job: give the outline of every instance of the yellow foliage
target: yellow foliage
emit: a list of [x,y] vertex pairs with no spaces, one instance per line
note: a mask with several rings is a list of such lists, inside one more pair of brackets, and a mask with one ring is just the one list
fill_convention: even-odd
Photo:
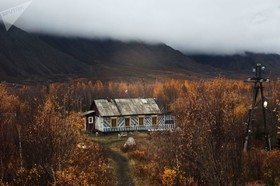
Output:
[[166,186],[171,186],[176,185],[176,180],[177,174],[175,170],[171,169],[165,167],[164,170],[163,174],[162,175],[162,184]]

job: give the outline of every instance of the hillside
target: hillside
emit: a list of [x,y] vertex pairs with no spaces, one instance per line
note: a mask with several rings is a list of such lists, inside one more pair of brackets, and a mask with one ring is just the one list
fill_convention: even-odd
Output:
[[188,56],[193,60],[197,62],[197,63],[210,65],[215,68],[219,68],[225,75],[230,77],[233,78],[238,78],[238,76],[248,76],[253,73],[251,73],[252,68],[255,64],[259,63],[265,66],[266,68],[265,72],[265,76],[275,79],[280,77],[280,56],[276,54],[259,54],[247,52],[243,55],[194,55]]
[[91,74],[100,79],[104,78],[133,77],[148,77],[153,78],[157,76],[174,76],[175,78],[179,78],[191,76],[198,76],[207,75],[208,71],[212,70],[210,75],[214,75],[216,70],[214,68],[204,64],[197,63],[178,51],[164,44],[154,44],[154,45],[138,42],[125,42],[110,40],[91,40],[79,38],[67,38],[48,36],[37,36],[42,40],[58,50],[63,52],[91,66]]
[[270,69],[272,74],[278,77],[280,73],[280,55],[256,54],[248,53],[245,55],[221,56],[197,55],[187,55],[164,44],[150,44],[139,42],[124,42],[112,40],[90,39],[33,34],[28,33],[13,26],[8,33],[1,24],[0,27],[0,38],[1,42],[0,49],[0,76],[1,80],[12,81],[35,81],[54,80],[58,81],[71,78],[81,77],[94,79],[109,80],[115,79],[124,80],[134,78],[157,78],[161,77],[166,78],[197,78],[214,77],[221,74],[231,78],[240,78],[247,77],[250,72],[252,66],[256,63],[263,63]]
[[13,26],[8,33],[1,24],[0,29],[0,38],[1,42],[0,49],[0,78],[7,80],[17,80],[33,78],[34,79],[39,79],[54,78],[58,76],[73,75],[79,75],[87,70],[87,65],[60,51],[52,47],[41,40],[37,37],[33,35],[27,33]]
[[33,80],[56,79],[56,80],[75,77],[83,77],[97,79],[124,79],[134,77],[138,78],[143,77],[149,78],[162,77],[184,78],[192,76],[200,76],[213,67],[196,63],[180,52],[175,50],[170,47],[163,44],[152,45],[138,42],[131,42],[127,43],[119,41],[75,38],[60,37],[34,34],[27,33],[15,27],[6,32],[3,26],[0,26],[0,38],[3,43],[0,48],[0,78],[6,80]]

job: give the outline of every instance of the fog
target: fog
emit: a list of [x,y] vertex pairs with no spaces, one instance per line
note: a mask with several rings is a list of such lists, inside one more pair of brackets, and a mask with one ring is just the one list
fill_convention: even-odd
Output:
[[[188,53],[227,54],[243,53],[245,51],[267,53],[276,53],[280,54],[280,36],[279,32],[280,24],[280,1],[274,0],[175,0],[85,0],[78,1],[55,0],[34,0],[19,18],[14,25],[28,32],[38,32],[56,34],[68,36],[76,36],[92,38],[111,38],[125,41],[136,40],[153,43],[164,43],[183,52]],[[21,0],[1,0],[0,5],[0,12],[27,1]]]

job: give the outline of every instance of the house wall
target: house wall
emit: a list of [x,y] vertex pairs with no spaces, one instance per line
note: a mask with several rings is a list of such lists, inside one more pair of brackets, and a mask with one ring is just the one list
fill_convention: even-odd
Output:
[[103,133],[104,127],[104,121],[103,117],[98,116],[100,117],[96,116],[95,116],[95,129],[99,131],[102,131]]
[[[175,123],[171,124],[171,123],[166,124],[166,119],[172,119],[172,115],[146,115],[144,116],[145,120],[145,125],[143,126],[139,126],[138,119],[139,115],[134,115],[136,116],[125,116],[131,118],[131,122],[129,127],[126,127],[124,123],[125,118],[124,116],[114,117],[112,118],[117,118],[117,124],[118,126],[114,128],[111,127],[111,117],[96,117],[95,121],[96,121],[95,125],[95,129],[104,132],[108,132],[127,131],[144,131],[158,129],[158,128],[167,129],[173,128],[175,127]],[[157,116],[158,118],[158,125],[153,127],[152,123],[152,116]]]
[[85,126],[84,126],[86,131],[91,132],[93,132],[95,129],[94,124],[95,126],[95,117],[93,113],[91,114],[86,115],[85,120]]

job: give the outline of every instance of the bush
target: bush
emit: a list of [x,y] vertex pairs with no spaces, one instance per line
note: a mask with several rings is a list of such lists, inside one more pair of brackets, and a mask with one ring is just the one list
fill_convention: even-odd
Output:
[[170,169],[165,167],[164,170],[163,174],[162,175],[162,184],[166,186],[169,186],[176,185],[176,180],[177,180],[176,178],[177,174],[175,170],[174,169]]
[[147,160],[147,153],[145,151],[141,150],[134,150],[136,151],[132,151],[128,153],[129,158],[131,159],[135,159],[139,161]]
[[279,185],[280,183],[280,151],[278,150],[272,150],[274,151],[267,152],[266,156],[265,156],[263,168],[264,174],[264,180],[267,185]]

